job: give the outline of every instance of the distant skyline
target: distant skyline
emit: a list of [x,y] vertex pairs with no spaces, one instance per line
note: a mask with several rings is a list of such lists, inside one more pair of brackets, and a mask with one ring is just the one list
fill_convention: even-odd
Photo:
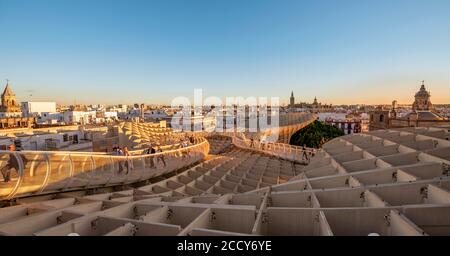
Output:
[[203,88],[204,97],[213,96],[278,96],[285,105],[292,90],[297,102],[312,102],[315,96],[322,103],[337,105],[344,104],[389,104],[395,99],[401,104],[411,104],[422,80],[426,81],[427,90],[431,91],[433,105],[450,103],[450,0],[282,0],[278,1],[260,0],[189,0],[120,1],[116,0],[38,0],[0,0],[0,86],[3,91],[7,78],[20,101],[55,101],[63,104],[90,103],[114,104],[125,103],[168,104],[177,96],[193,97],[194,88]]

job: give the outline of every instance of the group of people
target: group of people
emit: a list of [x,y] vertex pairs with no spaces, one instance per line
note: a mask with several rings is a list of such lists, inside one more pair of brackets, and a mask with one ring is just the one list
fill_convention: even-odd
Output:
[[[195,140],[194,136],[191,135],[191,136],[183,138],[181,138],[179,144],[181,149],[182,148],[186,148],[190,146],[191,145],[195,144]],[[183,159],[187,156],[187,152],[185,151],[181,151],[181,156]]]
[[262,140],[251,138],[250,141],[250,147],[253,148],[259,148],[263,150],[264,150],[269,147],[269,145],[272,143],[263,138],[264,139],[260,139]]
[[315,149],[307,149],[306,144],[304,144],[302,148],[302,159],[303,161],[307,161],[309,164],[310,159],[314,157],[316,153]]
[[[166,163],[165,158],[163,154],[159,154],[156,158],[153,158],[150,160],[150,164],[151,168],[156,168],[155,162],[158,163],[158,162],[162,162],[164,166],[165,167],[166,167]],[[143,153],[146,154],[151,154],[162,153],[163,151],[161,148],[161,147],[154,148],[151,144]]]
[[[258,139],[250,138],[250,140],[249,147],[254,148],[259,148],[263,150],[268,149],[269,149],[271,143],[266,141],[265,139],[260,140]],[[314,157],[316,153],[315,149],[308,149],[305,143],[302,148],[302,160],[308,162]]]
[[[133,162],[131,158],[127,158],[127,161],[119,160],[119,174],[126,168],[126,174],[128,174],[130,170],[134,169]],[[165,168],[167,164],[164,154],[159,154],[150,160],[150,168],[156,168],[156,164],[160,163],[161,161]],[[179,144],[180,148],[185,148],[192,144],[195,144],[195,138],[191,134],[191,136],[179,139]],[[115,147],[113,150],[116,156],[121,156],[132,156],[131,155],[127,147]],[[150,144],[148,148],[141,153],[147,155],[161,153],[164,151],[161,147],[155,147]],[[181,152],[181,158],[185,158],[187,154],[185,152]]]
[[[127,159],[125,162],[125,164],[123,161],[119,160],[119,173],[121,173],[124,169],[124,164],[127,170],[126,173],[127,175],[130,171],[130,170],[134,169],[134,167],[132,159],[128,158]],[[113,150],[116,156],[125,156],[129,157],[130,155],[130,151],[129,153],[128,147],[124,146],[126,147],[120,148],[122,147],[115,147]]]

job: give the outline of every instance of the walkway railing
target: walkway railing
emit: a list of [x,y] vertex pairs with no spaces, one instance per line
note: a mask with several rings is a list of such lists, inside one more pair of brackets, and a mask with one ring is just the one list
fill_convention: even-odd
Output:
[[256,151],[263,153],[268,154],[284,159],[304,164],[308,164],[310,160],[318,151],[318,149],[310,148],[303,149],[303,147],[282,143],[262,142],[256,139],[252,140],[246,137],[244,133],[238,132],[213,132],[201,135],[206,137],[211,136],[223,136],[231,138],[234,145],[240,148]]
[[232,143],[236,146],[244,149],[251,150],[275,156],[279,158],[288,160],[304,164],[308,164],[311,158],[316,154],[317,150],[312,148],[308,148],[304,149],[302,147],[281,143],[261,143],[260,141],[254,140],[253,142],[249,139],[245,139],[234,136],[232,139]]
[[[232,143],[236,146],[245,149],[252,150],[271,155],[284,159],[304,164],[308,164],[310,160],[316,153],[318,149],[308,148],[304,149],[301,147],[292,145],[285,143],[270,143],[272,142],[261,143],[260,138],[266,136],[263,134],[267,133],[270,134],[270,128],[268,131],[252,133],[233,131],[235,132],[197,132],[196,135],[205,137],[214,136],[224,136],[232,138]],[[279,136],[286,136],[290,137],[293,133],[315,121],[317,117],[316,115],[309,113],[288,113],[290,114],[282,115],[280,122],[280,128],[284,129],[283,134],[279,134]],[[248,138],[253,138],[253,143],[252,140]]]
[[0,151],[0,200],[31,195],[90,188],[128,184],[142,181],[174,171],[192,164],[201,160],[208,154],[209,144],[206,139],[201,139],[198,144],[174,150],[149,155],[117,156],[91,153],[38,151],[18,152]]

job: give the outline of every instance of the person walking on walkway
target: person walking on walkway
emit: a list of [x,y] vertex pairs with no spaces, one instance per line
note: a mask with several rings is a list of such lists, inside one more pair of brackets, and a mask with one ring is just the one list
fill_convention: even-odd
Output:
[[307,151],[306,144],[304,144],[302,150],[303,151],[302,154],[302,159],[308,161],[308,156]]
[[[151,154],[151,155],[156,153],[156,151],[154,147],[150,144],[150,147],[146,150],[146,154]],[[150,168],[155,168],[155,159],[156,158],[152,157],[150,159]]]
[[[182,149],[188,147],[187,143],[186,141],[181,139],[180,142],[180,148]],[[183,160],[186,156],[186,152],[183,150],[180,151],[180,153]]]
[[127,147],[124,147],[123,150],[123,155],[127,157],[126,160],[127,173],[128,175],[129,171],[134,169],[134,167],[132,159],[128,158],[131,156]]
[[[18,160],[14,154],[12,153],[10,153],[8,157],[9,157],[7,164],[0,169],[0,171],[2,174],[4,182],[8,182],[10,181],[11,169],[13,169],[19,172],[19,164]],[[15,151],[15,147],[14,144],[10,144],[8,148],[8,151],[13,152]]]
[[[164,167],[166,167],[166,163],[165,161],[164,154],[160,154],[158,157],[158,161],[162,161],[164,165]],[[157,153],[161,153],[163,152],[160,146],[157,151]]]
[[[118,156],[123,156],[123,152],[120,147],[117,147],[115,151],[115,155]],[[118,159],[119,171],[120,174],[123,170],[123,164],[121,159]]]

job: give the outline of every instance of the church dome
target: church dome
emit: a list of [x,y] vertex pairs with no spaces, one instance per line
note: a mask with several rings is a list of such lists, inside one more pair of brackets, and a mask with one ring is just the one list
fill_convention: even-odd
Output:
[[431,96],[429,92],[427,91],[426,90],[424,85],[423,83],[420,89],[415,95],[415,97],[428,98]]
[[415,94],[415,100],[413,104],[413,110],[426,111],[431,111],[434,109],[430,99],[431,97],[430,93],[426,90],[425,85],[425,81],[422,81],[422,84],[419,91]]

